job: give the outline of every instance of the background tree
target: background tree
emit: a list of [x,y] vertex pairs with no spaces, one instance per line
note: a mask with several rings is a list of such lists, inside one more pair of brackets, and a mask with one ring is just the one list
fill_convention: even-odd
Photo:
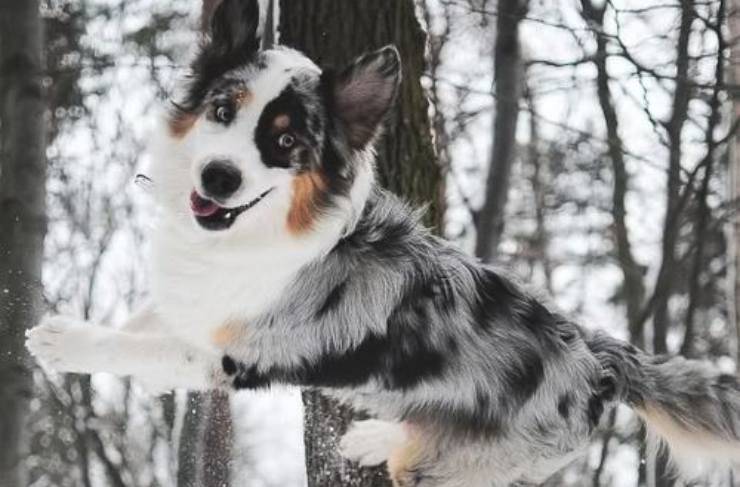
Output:
[[524,85],[522,56],[519,35],[519,25],[527,10],[529,0],[500,0],[497,7],[495,44],[494,49],[494,94],[496,106],[490,159],[483,206],[477,214],[477,232],[476,255],[486,262],[490,262],[496,257],[504,226],[506,205],[508,198],[511,169],[515,159],[517,123],[519,118],[519,104]]
[[[369,2],[361,0],[285,0],[280,3],[279,35],[281,43],[301,50],[321,66],[342,67],[361,54],[388,44],[395,44],[402,55],[403,77],[397,108],[389,119],[385,133],[379,144],[377,173],[380,184],[417,205],[429,205],[425,221],[439,230],[442,222],[443,202],[441,198],[442,178],[433,149],[426,95],[420,81],[424,68],[425,36],[416,16],[415,5],[412,0],[390,0],[382,2]],[[316,392],[308,391],[303,394],[305,413],[304,441],[306,449],[306,461],[309,486],[365,486],[388,485],[383,468],[361,470],[339,457],[336,448],[338,440],[352,416],[350,411]]]
[[[736,337],[740,337],[740,311],[738,307],[740,302],[740,218],[729,218],[729,232],[730,250],[734,264],[731,268],[728,291],[730,315],[731,319],[735,324]],[[737,132],[730,140],[730,201],[736,210],[740,201],[740,147]],[[733,85],[737,86],[740,82],[740,51],[734,43],[730,48],[730,70],[729,75]],[[740,16],[736,14],[740,11],[740,1],[734,0],[730,3],[730,7],[735,14],[728,17],[730,37],[736,40],[740,35]],[[732,113],[736,119],[740,119],[740,89],[736,88],[730,91],[732,98]],[[736,339],[735,360],[740,356],[740,340]]]
[[26,481],[24,461],[28,451],[25,423],[30,397],[31,383],[24,343],[24,330],[39,319],[42,307],[41,274],[45,229],[45,178],[46,174],[43,72],[42,24],[38,1],[34,0],[4,1],[0,7],[0,334],[0,407],[3,412],[0,421],[0,433],[4,446],[0,450],[0,485],[23,485]]

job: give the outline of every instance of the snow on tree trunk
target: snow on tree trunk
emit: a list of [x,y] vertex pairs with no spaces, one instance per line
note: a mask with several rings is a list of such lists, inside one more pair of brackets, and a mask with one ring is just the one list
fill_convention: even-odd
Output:
[[[442,180],[432,144],[426,95],[419,81],[424,67],[425,34],[417,19],[413,0],[386,0],[381,2],[361,0],[284,0],[280,2],[279,42],[303,51],[321,66],[341,67],[360,54],[392,43],[397,46],[402,56],[404,73],[398,109],[390,119],[384,137],[378,147],[378,176],[380,184],[405,197],[416,205],[429,204],[426,223],[437,229],[442,228]],[[305,412],[304,429],[308,485],[314,487],[352,486],[359,487],[390,485],[383,468],[360,469],[344,460],[337,454],[336,444],[353,416],[350,410],[314,391],[306,391],[303,395]]]
[[0,338],[0,439],[0,485],[16,486],[25,485],[23,461],[26,454],[25,419],[30,395],[31,381],[24,345],[24,330],[38,321],[42,299],[41,274],[45,228],[45,177],[46,171],[44,121],[45,104],[42,83],[42,28],[38,0],[4,0],[0,5]]

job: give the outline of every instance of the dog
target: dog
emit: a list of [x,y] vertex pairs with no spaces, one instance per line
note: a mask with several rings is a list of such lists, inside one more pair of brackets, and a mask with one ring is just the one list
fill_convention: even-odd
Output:
[[735,376],[722,374],[699,362],[650,355],[599,332],[588,331],[549,309],[504,275],[461,252],[420,225],[418,213],[374,183],[374,145],[397,98],[402,66],[397,49],[388,47],[363,55],[342,70],[321,69],[300,52],[283,47],[261,50],[257,32],[259,13],[257,0],[224,0],[213,14],[210,30],[174,103],[153,137],[150,173],[159,214],[151,236],[151,302],[118,329],[86,324],[73,317],[50,316],[28,332],[27,347],[38,359],[60,372],[105,372],[134,377],[153,389],[261,388],[277,383],[316,387],[374,417],[352,425],[340,444],[344,455],[367,466],[386,462],[395,486],[468,487],[540,482],[582,453],[607,412],[621,402],[631,407],[686,466],[699,458],[728,465],[740,458],[740,384]]

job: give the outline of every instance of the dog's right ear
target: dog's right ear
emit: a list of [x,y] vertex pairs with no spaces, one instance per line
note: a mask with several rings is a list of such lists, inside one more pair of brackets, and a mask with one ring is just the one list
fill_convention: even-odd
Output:
[[259,5],[258,0],[222,0],[215,10],[210,20],[208,31],[209,38],[206,47],[214,55],[227,58],[236,57],[241,58],[250,57],[258,51],[260,43],[257,33],[259,22]]
[[333,112],[342,126],[350,146],[354,149],[363,149],[374,140],[384,120],[395,104],[401,80],[401,66],[400,55],[394,46],[390,45],[376,51],[368,53],[356,59],[338,75],[329,74]]

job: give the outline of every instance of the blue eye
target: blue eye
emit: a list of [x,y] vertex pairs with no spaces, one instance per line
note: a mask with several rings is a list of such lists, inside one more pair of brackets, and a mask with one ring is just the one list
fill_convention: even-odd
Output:
[[295,143],[295,137],[288,133],[283,133],[278,139],[277,143],[280,148],[284,149],[288,149],[292,147]]
[[233,108],[228,105],[219,105],[215,107],[214,113],[214,117],[217,122],[221,123],[226,124],[230,123],[233,119],[235,114]]

